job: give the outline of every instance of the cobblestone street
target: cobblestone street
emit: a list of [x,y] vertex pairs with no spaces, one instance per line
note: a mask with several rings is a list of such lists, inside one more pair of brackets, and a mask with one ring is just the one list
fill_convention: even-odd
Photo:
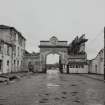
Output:
[[93,78],[90,78],[84,75],[74,74],[60,74],[58,71],[54,70],[48,70],[47,74],[30,74],[22,78],[21,80],[13,82],[8,85],[4,84],[0,84],[0,105],[105,105],[105,84],[103,81],[99,81]]

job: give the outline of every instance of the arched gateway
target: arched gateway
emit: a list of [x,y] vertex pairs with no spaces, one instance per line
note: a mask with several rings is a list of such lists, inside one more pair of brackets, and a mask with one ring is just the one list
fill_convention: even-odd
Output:
[[46,73],[47,68],[46,67],[46,59],[49,54],[55,54],[59,55],[59,65],[60,71],[61,73],[66,72],[67,74],[72,73],[88,73],[88,69],[87,54],[85,51],[85,43],[87,42],[87,38],[86,40],[84,33],[83,35],[79,37],[77,35],[76,38],[69,44],[68,45],[67,41],[59,41],[55,36],[51,37],[48,41],[40,41],[40,46],[39,44],[40,52],[38,53],[26,53],[24,59],[24,67],[27,68],[28,63],[31,61],[34,66],[34,72],[41,72]]
[[[46,67],[46,59],[49,54],[58,54],[59,55],[59,59],[61,66],[60,64],[61,69],[63,69],[63,65],[64,67],[67,63],[68,52],[67,47],[68,47],[67,42],[68,41],[60,41],[57,39],[58,38],[54,36],[52,37],[47,41],[40,41],[40,46],[39,44],[40,52],[40,69],[43,70],[41,71],[46,73],[47,68]],[[60,71],[62,72],[62,70]]]

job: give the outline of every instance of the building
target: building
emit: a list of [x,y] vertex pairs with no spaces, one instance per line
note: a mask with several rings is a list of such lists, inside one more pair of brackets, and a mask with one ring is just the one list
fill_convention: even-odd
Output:
[[4,73],[11,72],[12,66],[12,44],[9,43],[2,40],[0,40],[0,73]]
[[22,66],[24,53],[25,49],[25,45],[26,39],[22,36],[23,35],[19,32],[13,27],[8,26],[4,25],[0,25],[0,72],[2,73],[15,72],[20,71]]
[[51,54],[55,54],[59,55],[59,59],[62,67],[60,69],[61,72],[63,72],[63,68],[66,64],[67,62],[68,52],[68,48],[67,50],[68,46],[67,41],[63,40],[59,40],[56,36],[52,36],[49,40],[41,40],[40,43],[39,47],[40,49],[40,71],[45,72],[46,74],[47,70],[47,66],[46,63],[48,55]]
[[95,58],[89,61],[89,73],[102,74],[104,74],[104,49],[101,49]]
[[23,66],[24,70],[23,68],[24,71],[28,71],[28,63],[29,65],[30,61],[33,66],[34,73],[35,72],[39,72],[40,66],[40,53],[34,53],[36,52],[30,53],[26,51],[25,52],[24,61]]
[[83,54],[79,55],[74,55],[76,56],[70,55],[68,60],[69,64],[68,62],[69,69],[69,73],[88,73],[88,66],[86,54]]
[[69,44],[68,55],[68,73],[88,73],[88,69],[87,58],[87,54],[85,50],[85,42],[87,42],[87,39],[85,39],[85,35],[83,35],[80,37],[77,36],[72,42],[72,43]]

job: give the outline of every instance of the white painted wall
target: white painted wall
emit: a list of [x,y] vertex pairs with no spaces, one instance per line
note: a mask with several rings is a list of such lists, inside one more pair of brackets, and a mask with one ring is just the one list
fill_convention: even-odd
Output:
[[84,68],[69,68],[69,72],[72,73],[88,73],[88,65],[85,65]]
[[[104,49],[103,49],[99,52],[101,53],[97,53],[99,54],[94,58],[96,59],[91,60],[91,62],[89,66],[90,70],[89,68],[90,73],[103,74],[104,74]],[[97,68],[96,66],[97,64]]]

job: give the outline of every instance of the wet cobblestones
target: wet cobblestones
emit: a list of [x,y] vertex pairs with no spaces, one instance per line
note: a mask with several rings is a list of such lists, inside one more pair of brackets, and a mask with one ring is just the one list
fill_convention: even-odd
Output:
[[14,83],[7,85],[1,85],[0,88],[0,105],[104,105],[105,95],[105,83],[89,78],[85,78],[85,76],[75,75],[71,75],[61,74],[57,72],[50,71],[48,74],[43,74],[33,75],[27,76],[19,81],[17,81]]

